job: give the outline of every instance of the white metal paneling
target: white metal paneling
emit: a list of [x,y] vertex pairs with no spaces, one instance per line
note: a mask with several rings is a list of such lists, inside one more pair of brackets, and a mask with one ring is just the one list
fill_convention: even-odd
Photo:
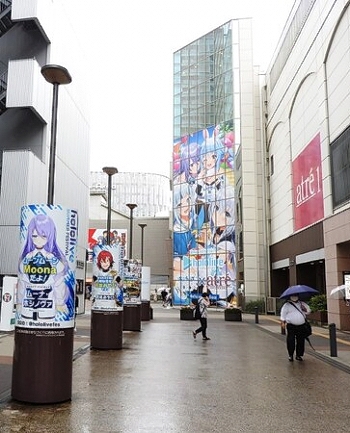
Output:
[[38,0],[12,0],[12,6],[11,17],[13,21],[26,19],[29,17],[33,17],[37,16],[38,2]]
[[[57,130],[57,141],[54,202],[78,210],[79,224],[78,259],[84,262],[88,222],[89,164],[90,146],[86,99],[86,85],[84,88],[84,63],[73,27],[61,9],[63,3],[59,0],[12,0],[12,17],[14,21],[35,21],[47,41],[50,34],[50,40],[46,52],[42,39],[39,48],[41,61],[61,65],[67,68],[72,75],[73,81],[69,86],[59,86]],[[18,114],[18,109],[29,109],[37,114],[38,118],[42,120],[42,131],[40,122],[35,123],[35,128],[31,134],[31,124],[27,122],[25,131],[28,135],[22,134],[23,121],[17,117],[19,127],[13,119],[15,116],[6,116],[14,122],[8,124],[7,131],[8,137],[13,127],[13,137],[20,137],[11,141],[11,148],[18,148],[18,151],[4,152],[1,185],[0,208],[0,274],[17,272],[18,252],[19,248],[15,242],[10,242],[11,237],[17,240],[20,205],[31,203],[47,203],[48,158],[51,139],[51,115],[53,86],[45,81],[41,73],[41,64],[33,58],[25,59],[27,46],[20,37],[15,48],[9,43],[7,57],[13,59],[9,63],[9,75],[7,91],[7,107],[11,109],[4,113],[4,117],[10,113]],[[36,147],[30,140],[37,140],[37,153],[42,162],[26,149]],[[14,41],[23,26],[14,26],[11,30]],[[6,149],[6,143],[1,142],[2,149]]]
[[41,74],[41,68],[35,59],[22,59],[20,60],[13,60],[9,62],[7,92],[6,105],[8,108],[23,107],[31,107],[39,116],[44,122],[48,122],[50,114],[50,96],[52,92],[52,86],[44,80]]
[[20,210],[21,206],[27,203],[38,203],[45,202],[45,192],[46,186],[45,167],[42,162],[29,151],[5,151],[3,155],[3,161],[1,183],[0,208],[0,274],[17,274],[18,253],[20,248],[19,237]]
[[18,221],[16,226],[6,226],[4,227],[0,226],[1,239],[0,246],[0,273],[3,275],[17,275],[17,267],[19,258],[20,250],[19,227],[19,218],[20,216],[18,212]]
[[28,203],[40,203],[46,201],[46,167],[32,152],[24,150],[25,151],[4,151],[3,158],[1,184],[0,207],[0,226],[18,224],[20,207]]

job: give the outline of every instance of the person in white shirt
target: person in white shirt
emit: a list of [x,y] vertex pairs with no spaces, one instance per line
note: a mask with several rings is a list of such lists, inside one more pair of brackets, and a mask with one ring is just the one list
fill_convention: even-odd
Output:
[[310,307],[304,302],[299,300],[298,295],[293,295],[282,307],[280,317],[282,329],[287,329],[287,335],[286,340],[288,353],[290,362],[293,362],[294,351],[296,354],[296,360],[303,361],[303,357],[305,348],[305,335],[301,332],[306,319],[306,315],[310,313]]

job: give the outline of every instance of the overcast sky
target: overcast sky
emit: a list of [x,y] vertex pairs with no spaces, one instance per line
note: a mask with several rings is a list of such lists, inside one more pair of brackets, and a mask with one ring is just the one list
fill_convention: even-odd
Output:
[[84,49],[89,60],[90,102],[91,146],[91,171],[99,171],[106,165],[116,166],[120,172],[132,171],[157,173],[169,176],[169,166],[172,154],[172,64],[174,52],[231,19],[253,17],[254,62],[265,70],[269,64],[290,11],[295,0],[114,0],[61,0],[68,5],[78,36],[84,43]]

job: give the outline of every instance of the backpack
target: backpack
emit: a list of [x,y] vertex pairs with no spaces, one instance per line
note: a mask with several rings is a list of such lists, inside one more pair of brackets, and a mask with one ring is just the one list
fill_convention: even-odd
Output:
[[198,301],[194,309],[193,315],[195,320],[197,320],[201,318],[201,315],[199,302]]

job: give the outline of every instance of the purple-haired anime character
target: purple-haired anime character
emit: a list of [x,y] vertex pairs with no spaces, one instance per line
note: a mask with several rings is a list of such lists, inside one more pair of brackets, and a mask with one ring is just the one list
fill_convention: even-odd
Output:
[[55,319],[57,311],[67,313],[67,308],[66,303],[69,296],[69,291],[65,281],[65,277],[69,269],[68,263],[64,254],[61,250],[57,243],[56,236],[56,227],[53,220],[47,215],[39,214],[32,218],[28,225],[27,236],[19,261],[19,280],[17,298],[17,302],[19,317],[35,320],[46,319]]
[[197,142],[192,142],[190,143],[186,142],[181,144],[180,153],[180,163],[179,170],[177,174],[174,178],[175,183],[185,183],[193,184],[196,180],[200,171],[200,148]]

